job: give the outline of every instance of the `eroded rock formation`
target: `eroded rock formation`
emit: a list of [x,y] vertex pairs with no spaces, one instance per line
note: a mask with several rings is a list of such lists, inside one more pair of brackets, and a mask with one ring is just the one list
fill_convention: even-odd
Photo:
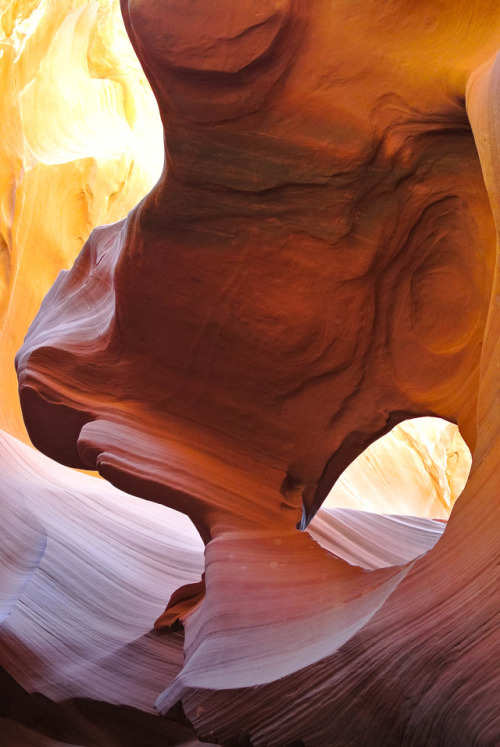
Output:
[[368,447],[343,473],[325,500],[324,506],[349,508],[385,514],[398,513],[446,520],[456,500],[463,490],[469,474],[471,461],[470,453],[456,426],[436,418],[422,418],[406,421],[395,427],[391,432]]
[[121,219],[152,186],[161,172],[163,160],[162,135],[156,104],[124,31],[117,1],[73,2],[69,0],[0,1],[0,80],[2,103],[0,126],[0,370],[2,385],[0,404],[0,426],[20,438],[26,439],[17,397],[17,382],[12,360],[44,296],[61,269],[69,269],[94,226]]
[[[121,1],[126,27],[157,99],[165,131],[167,166],[154,190],[122,221],[94,230],[70,272],[60,275],[46,296],[17,359],[22,410],[34,445],[67,466],[95,469],[119,489],[189,515],[205,543],[205,580],[176,590],[156,625],[161,631],[183,624],[185,660],[177,676],[167,675],[156,707],[164,715],[184,714],[202,739],[222,744],[389,745],[496,745],[500,740],[498,669],[493,664],[500,651],[498,502],[495,475],[500,445],[498,398],[499,371],[495,217],[498,212],[498,74],[494,56],[500,44],[496,2],[408,6],[402,2],[353,4],[291,0],[166,2],[154,7],[145,0]],[[374,440],[408,417],[435,415],[457,423],[475,457],[471,477],[442,537],[439,522],[322,512],[303,533],[342,471]],[[36,543],[27,538],[18,551],[26,569],[35,569]],[[405,541],[385,540],[398,523]],[[12,582],[7,603],[21,592]]]

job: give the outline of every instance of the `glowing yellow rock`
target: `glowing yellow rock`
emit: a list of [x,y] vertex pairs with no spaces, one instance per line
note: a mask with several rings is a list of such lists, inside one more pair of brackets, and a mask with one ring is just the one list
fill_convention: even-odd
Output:
[[385,514],[404,514],[432,518],[447,519],[455,501],[464,488],[471,467],[471,454],[456,425],[436,418],[427,417],[406,421],[396,426],[390,433],[376,441],[345,470],[326,499],[324,506],[349,508]]
[[94,226],[118,221],[151,189],[161,173],[163,162],[162,128],[156,103],[125,32],[117,0],[29,0],[25,2],[0,1],[0,93],[2,100],[0,127],[0,371],[2,386],[0,401],[0,426],[27,441],[19,408],[13,358],[43,298],[59,271],[70,267]]

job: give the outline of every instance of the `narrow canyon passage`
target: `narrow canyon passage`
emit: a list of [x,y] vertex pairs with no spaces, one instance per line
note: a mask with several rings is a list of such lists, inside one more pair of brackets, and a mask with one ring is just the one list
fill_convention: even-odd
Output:
[[0,395],[1,527],[0,652],[7,698],[0,717],[11,744],[108,745],[195,744],[350,747],[499,744],[499,636],[498,409],[498,62],[500,23],[495,2],[423,4],[295,0],[205,0],[148,2],[144,0],[0,0],[0,82],[4,104],[0,143]]

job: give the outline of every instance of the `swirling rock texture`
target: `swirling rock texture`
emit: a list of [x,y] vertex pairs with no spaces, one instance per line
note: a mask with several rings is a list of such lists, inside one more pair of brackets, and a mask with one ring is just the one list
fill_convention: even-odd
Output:
[[[127,495],[104,483],[61,466],[0,431],[0,498],[3,520],[0,532],[0,661],[7,673],[0,675],[3,699],[0,714],[5,745],[77,744],[92,745],[133,745],[199,744],[188,728],[152,716],[156,695],[181,671],[183,638],[180,630],[159,637],[150,631],[153,620],[161,615],[165,600],[181,586],[198,584],[203,570],[203,544],[192,524],[180,513]],[[442,523],[412,518],[378,516],[354,511],[332,509],[320,512],[310,528],[313,537],[334,554],[368,570],[407,563],[433,546],[445,528]]]
[[[59,630],[72,655],[60,654],[61,689],[43,678],[23,680],[11,657],[8,668],[23,688],[58,698],[95,697],[101,677],[111,699],[142,710],[163,677],[157,708],[166,717],[187,718],[201,739],[225,745],[497,745],[500,741],[499,513],[495,474],[500,446],[497,339],[500,331],[495,220],[498,215],[498,126],[500,24],[497,3],[353,3],[297,0],[121,1],[127,30],[158,101],[165,133],[167,167],[155,188],[124,220],[95,230],[70,271],[60,275],[45,298],[17,359],[21,404],[33,444],[66,466],[95,469],[122,491],[189,515],[205,544],[203,582],[193,556],[186,578],[167,576],[147,583],[174,592],[155,626],[166,635],[152,640],[122,597],[123,628],[109,608],[93,610],[87,595],[90,629],[103,631],[103,644]],[[373,441],[407,418],[430,414],[457,423],[474,455],[473,473],[446,526],[427,518],[374,517],[333,508],[314,516],[342,471]],[[35,612],[44,581],[43,558],[51,568],[41,515],[27,498],[11,520],[24,525],[3,601],[12,620],[23,597]],[[134,543],[130,519],[110,543],[110,569],[120,564],[121,544]],[[132,629],[139,640],[129,660],[101,661],[99,651],[129,644]],[[158,671],[131,685],[141,656],[159,659]],[[125,495],[106,487],[102,506],[127,506]],[[83,545],[98,531],[89,512],[81,524]],[[139,552],[146,576],[160,549]],[[20,624],[8,651],[33,638]],[[148,536],[157,521],[179,526],[165,514],[148,514]],[[180,664],[175,629],[184,626],[184,661]],[[43,639],[36,654],[44,662]],[[60,575],[55,588],[69,585]]]
[[69,0],[0,0],[0,80],[2,104],[0,127],[0,374],[2,382],[0,405],[0,426],[22,439],[27,440],[18,403],[16,378],[12,360],[32,319],[61,268],[69,268],[95,225],[120,220],[153,185],[161,172],[163,161],[162,131],[156,103],[123,28],[118,3],[111,0],[96,2],[76,2]]
[[[166,638],[151,635],[151,622],[162,612],[164,597],[181,585],[198,581],[203,568],[202,542],[189,520],[178,513],[153,504],[145,504],[89,476],[76,473],[53,462],[5,433],[0,432],[0,456],[1,460],[0,497],[3,520],[1,530],[0,660],[7,672],[1,676],[3,702],[0,715],[5,718],[6,744],[45,744],[45,738],[58,739],[57,744],[107,745],[164,744],[199,744],[188,728],[161,722],[151,714],[158,690],[178,673],[182,664],[182,637],[178,632]],[[24,730],[34,731],[31,743]]]
[[324,507],[341,507],[390,514],[397,507],[399,513],[446,520],[453,505],[465,486],[470,469],[471,460],[470,453],[456,426],[436,418],[421,418],[400,423],[391,432],[368,447],[343,473],[325,500]]

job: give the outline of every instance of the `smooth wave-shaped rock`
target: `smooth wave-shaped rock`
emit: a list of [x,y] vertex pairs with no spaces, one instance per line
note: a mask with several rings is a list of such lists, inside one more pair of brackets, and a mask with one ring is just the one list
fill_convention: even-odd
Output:
[[[179,586],[198,581],[203,570],[203,546],[195,529],[184,516],[152,503],[145,503],[120,492],[100,480],[64,468],[4,433],[0,433],[1,463],[0,492],[5,518],[1,528],[3,553],[10,546],[17,574],[23,585],[1,629],[3,664],[22,686],[53,698],[88,697],[151,711],[154,700],[166,677],[173,678],[182,663],[182,640],[168,641],[150,634],[153,622],[163,610],[166,601]],[[33,535],[27,556],[25,539],[29,531]],[[16,531],[15,521],[25,524],[25,532]]]
[[[151,631],[153,621],[165,607],[165,601],[179,586],[199,580],[203,569],[203,545],[195,529],[184,516],[165,508],[135,499],[92,477],[66,469],[0,431],[0,496],[3,520],[0,528],[2,563],[0,594],[3,617],[0,632],[0,663],[19,684],[4,678],[1,689],[6,702],[0,714],[10,720],[2,734],[10,745],[55,743],[41,738],[65,734],[64,743],[94,744],[119,743],[124,745],[199,744],[193,735],[171,724],[158,725],[142,714],[154,714],[153,703],[167,680],[173,680],[183,663],[183,638],[180,632],[161,637]],[[128,734],[120,736],[120,722],[128,722]],[[34,727],[33,734],[21,727]],[[92,741],[77,741],[83,736]]]
[[149,191],[159,177],[163,164],[162,129],[157,106],[124,30],[117,3],[112,0],[75,3],[68,0],[38,0],[34,2],[0,2],[0,87],[2,99],[2,115],[0,124],[0,374],[3,386],[0,401],[0,426],[23,440],[27,440],[18,404],[17,385],[12,360],[40,303],[61,269],[69,268],[95,225],[119,220]]
[[[499,508],[495,476],[500,445],[498,284],[495,219],[498,226],[498,63],[490,60],[500,45],[498,7],[488,0],[466,7],[363,4],[246,1],[231,10],[229,2],[151,5],[144,0],[121,0],[127,30],[157,98],[165,130],[167,167],[155,188],[124,220],[95,230],[70,271],[60,275],[44,301],[17,358],[21,402],[28,430],[35,446],[66,465],[95,469],[121,490],[187,513],[206,544],[204,580],[176,591],[156,627],[184,626],[185,661],[179,672],[166,674],[156,706],[163,715],[186,716],[200,737],[220,744],[357,746],[498,744],[500,609],[498,602]],[[316,526],[325,548],[295,526],[307,527],[343,470],[373,441],[407,418],[430,415],[457,423],[475,458],[471,476],[442,536],[437,523],[320,514]],[[101,621],[88,592],[84,602],[104,642],[132,623],[126,603]],[[451,481],[435,490],[451,496]],[[333,527],[345,536],[335,545]]]
[[[76,737],[84,723],[86,729],[99,728],[98,701],[109,706],[105,717],[114,739],[119,732],[112,707],[126,705],[137,710],[129,713],[130,729],[139,729],[142,717],[137,711],[151,714],[154,701],[165,684],[179,673],[183,664],[183,636],[179,633],[158,636],[150,631],[152,621],[162,612],[166,600],[182,585],[196,584],[204,567],[203,546],[194,528],[182,515],[152,503],[135,499],[96,479],[62,467],[0,431],[0,497],[4,520],[0,529],[2,560],[0,599],[9,601],[0,630],[0,662],[19,683],[19,690],[7,679],[2,688],[11,700],[2,713],[20,723],[9,722],[4,731],[13,744],[41,744],[42,735],[50,735],[56,721],[66,723],[66,733]],[[441,535],[444,524],[408,517],[383,517],[341,509],[319,512],[309,531],[336,556],[360,567],[374,568],[407,563],[432,546]],[[277,561],[264,552],[264,575],[274,575],[279,585],[279,567],[283,562],[284,543],[295,543],[293,535],[261,539],[262,547],[271,542]],[[232,543],[233,561],[252,585],[255,546],[245,549],[241,533]],[[327,556],[314,551],[303,536],[300,543],[308,556],[306,586],[315,587],[319,562],[328,563]],[[148,744],[165,744],[172,731],[147,722],[153,733]],[[338,576],[347,584],[361,572],[353,569]],[[356,602],[345,609],[351,626],[355,624]],[[96,704],[87,711],[76,701],[87,698]],[[371,610],[375,600],[365,594],[360,602]],[[209,569],[206,576],[212,586],[221,582]],[[324,604],[339,624],[330,598]],[[212,547],[208,567],[217,559],[217,547]],[[241,639],[235,648],[240,668]],[[381,544],[376,558],[373,549],[377,537]],[[240,593],[244,604],[246,589],[242,579]],[[275,673],[276,661],[268,658],[267,664]],[[334,584],[334,594],[342,594],[341,584]],[[304,658],[304,642],[295,655]],[[292,650],[297,638],[288,631]],[[230,646],[230,636],[223,634],[224,646]],[[39,729],[44,724],[42,731],[29,732],[30,724]],[[258,632],[258,649],[262,646],[262,637]],[[315,630],[314,645],[321,643]],[[329,574],[336,566],[327,564]],[[294,661],[290,651],[288,666]],[[230,550],[225,539],[224,552]],[[395,577],[392,569],[386,578]]]
[[429,551],[439,540],[446,526],[445,522],[412,516],[396,515],[382,515],[361,511],[339,508],[335,509],[320,509],[306,531],[326,550],[352,564],[357,565],[369,570],[391,566],[398,566],[406,564]]
[[[208,432],[211,450],[226,452],[225,440],[282,473],[285,491],[303,503],[307,523],[344,469],[371,442],[406,417],[433,414],[457,422],[469,446],[474,444],[478,369],[493,266],[495,233],[474,143],[459,96],[465,92],[457,82],[454,101],[437,87],[424,92],[415,81],[395,81],[392,93],[381,96],[375,84],[387,74],[384,55],[368,70],[360,57],[358,75],[348,88],[326,77],[321,97],[309,81],[310,102],[290,115],[297,89],[302,91],[300,59],[313,66],[310,48],[300,34],[326,45],[321,30],[329,19],[290,7],[277,44],[258,64],[234,73],[230,86],[223,73],[165,67],[142,37],[147,9],[142,3],[123,4],[125,23],[157,95],[168,146],[168,167],[158,185],[119,229],[106,229],[89,240],[69,278],[60,281],[42,309],[19,358],[21,395],[31,436],[47,453],[69,462],[62,450],[73,449],[71,464],[84,466],[75,451],[81,425],[101,414],[97,402],[130,402],[168,421],[172,417],[197,423]],[[366,100],[353,125],[344,128],[342,96],[357,102],[362,91]],[[257,119],[237,113],[250,88],[261,102]],[[45,423],[69,422],[48,442],[34,420],[43,410]],[[286,62],[277,96],[267,89],[277,69]],[[302,45],[292,64],[282,50]],[[326,120],[334,128],[328,138],[318,125]],[[389,240],[383,232],[386,225],[399,226]],[[213,110],[220,98],[226,116]],[[86,299],[91,309],[88,322],[83,313]]]

